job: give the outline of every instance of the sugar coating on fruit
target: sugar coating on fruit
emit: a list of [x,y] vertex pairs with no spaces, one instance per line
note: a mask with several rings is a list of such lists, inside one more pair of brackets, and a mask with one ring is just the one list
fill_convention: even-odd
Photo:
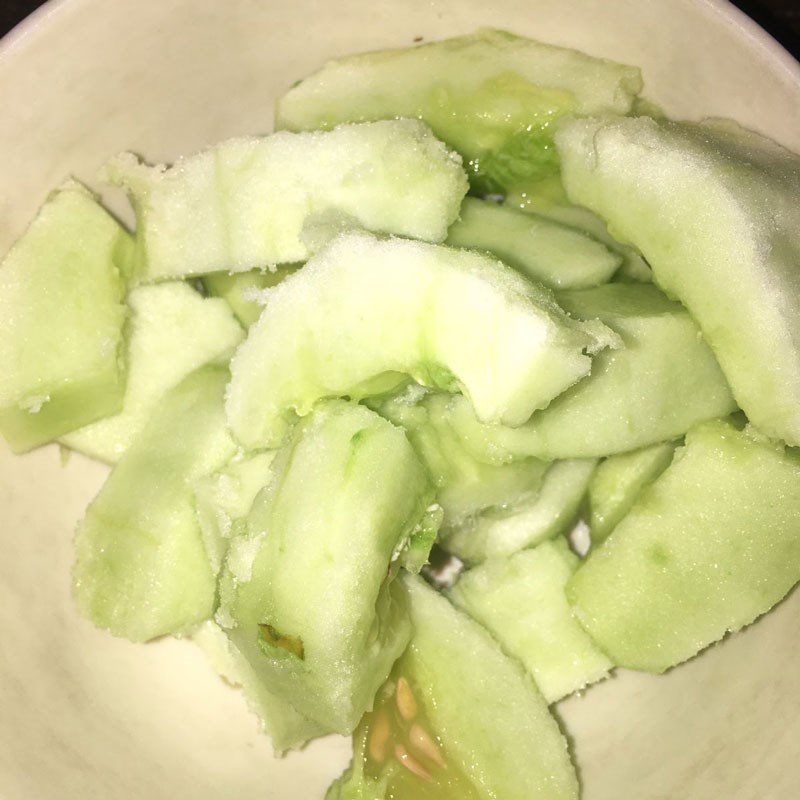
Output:
[[570,581],[567,592],[579,621],[601,648],[619,665],[659,673],[691,657],[726,634],[747,626],[783,598],[800,579],[800,455],[748,429],[740,430],[730,421],[714,421],[694,428],[666,471],[640,495],[634,506],[600,547],[592,552]]
[[77,182],[69,181],[51,195],[28,229],[5,256],[0,269],[0,417],[0,431],[14,451],[23,451],[52,440],[75,428],[120,410],[125,384],[123,278],[133,246],[129,235],[96,201],[91,193]]
[[130,315],[128,322],[126,355],[127,377],[122,411],[61,437],[62,444],[108,463],[116,463],[144,427],[155,405],[163,394],[190,373],[204,364],[230,354],[244,336],[243,330],[224,301],[214,298],[205,298],[186,283],[166,282],[158,285],[137,287],[126,297]]
[[225,271],[238,272],[305,261],[310,253],[301,236],[304,226],[317,215],[333,216],[364,229],[434,241],[444,240],[448,225],[455,220],[468,184],[458,155],[448,150],[419,120],[389,120],[365,124],[343,125],[330,132],[287,133],[229,140],[201,153],[178,160],[173,166],[146,166],[130,153],[117,156],[106,168],[108,179],[129,191],[137,214],[136,277],[141,281]]
[[293,418],[305,415],[319,398],[344,395],[356,398],[387,392],[410,375],[419,383],[446,391],[465,391],[481,419],[519,424],[591,370],[591,353],[618,344],[618,337],[599,322],[583,323],[568,318],[546,288],[532,284],[501,263],[480,254],[400,239],[380,240],[365,234],[349,234],[342,237],[271,291],[265,311],[233,358],[227,412],[232,430],[246,447],[280,445]]
[[715,354],[741,408],[766,434],[800,445],[800,359],[796,356],[800,332],[800,271],[796,268],[800,257],[800,157],[759,136],[730,123],[690,124],[648,119],[598,118],[570,121],[561,128],[556,140],[563,160],[563,179],[571,199],[604,216],[616,238],[636,245],[652,266],[655,281],[688,308]]

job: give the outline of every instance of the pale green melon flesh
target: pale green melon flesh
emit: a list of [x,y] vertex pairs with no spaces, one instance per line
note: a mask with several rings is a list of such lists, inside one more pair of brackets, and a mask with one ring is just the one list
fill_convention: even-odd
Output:
[[462,575],[449,594],[454,603],[490,631],[508,654],[519,659],[532,675],[546,700],[551,703],[606,677],[613,664],[597,648],[575,619],[565,594],[566,582],[578,567],[579,559],[570,550],[565,538],[551,542],[544,542],[533,549],[518,553],[508,558],[491,559]]
[[656,282],[688,308],[717,357],[741,408],[765,433],[794,445],[800,444],[800,269],[800,157],[761,137],[728,124],[695,125],[647,119],[600,119],[572,121],[560,131],[558,141],[564,164],[564,180],[571,199],[604,216],[615,236],[638,247],[651,265]]
[[319,398],[330,396],[362,397],[386,391],[406,374],[425,385],[448,391],[462,389],[469,395],[480,419],[519,424],[590,370],[592,360],[586,353],[617,342],[617,336],[599,323],[581,323],[567,317],[546,288],[532,284],[506,266],[484,255],[401,239],[382,241],[365,234],[346,234],[270,292],[265,312],[234,357],[226,412],[233,432],[247,448],[279,446],[296,414],[305,415]]
[[194,491],[195,507],[206,552],[214,575],[218,575],[227,552],[234,526],[246,517],[258,493],[271,479],[275,451],[236,456],[225,468],[211,475],[204,476],[196,482]]
[[469,163],[471,176],[483,190],[507,189],[557,172],[558,164],[552,141],[553,122],[564,113],[627,113],[642,84],[639,69],[590,57],[582,53],[545,44],[498,30],[484,29],[472,34],[410,48],[361,54],[332,61],[288,91],[278,102],[275,126],[292,130],[328,128],[341,122],[415,116],[427,122],[438,137],[460,152]]
[[599,549],[593,551],[570,581],[567,592],[579,621],[598,644],[618,665],[658,673],[686,660],[727,633],[745,627],[781,600],[800,578],[800,455],[761,437],[753,429],[739,430],[729,421],[714,421],[697,427],[687,435],[685,447],[678,451],[671,466],[641,494],[634,506]]
[[559,397],[519,428],[479,425],[465,402],[454,407],[454,423],[474,453],[489,460],[530,456],[549,459],[598,457],[632,450],[679,437],[696,424],[734,412],[735,404],[725,379],[713,355],[687,311],[668,299],[650,284],[617,283],[586,290],[559,293],[559,301],[567,311],[582,319],[599,319],[620,336],[624,346],[598,354],[593,361],[592,374]]
[[336,217],[365,229],[434,241],[444,240],[448,226],[455,220],[468,184],[458,157],[436,140],[425,125],[415,120],[393,120],[361,125],[346,125],[329,132],[295,134],[284,132],[265,137],[232,139],[203,152],[177,161],[172,167],[147,167],[131,154],[120,155],[107,166],[108,179],[129,191],[137,216],[136,263],[136,280],[147,281],[224,271],[238,272],[307,260],[310,252],[302,237],[303,227],[317,216]]
[[597,463],[595,459],[574,459],[554,462],[544,475],[540,490],[529,499],[509,509],[490,510],[478,515],[452,531],[446,531],[442,547],[468,564],[480,563],[488,558],[506,557],[569,531],[579,512]]
[[259,317],[264,306],[259,300],[263,295],[263,291],[276,285],[298,268],[295,264],[276,268],[272,270],[253,270],[241,273],[218,272],[203,276],[202,280],[205,289],[210,295],[224,299],[228,304],[239,321],[245,328],[249,328]]
[[303,717],[287,702],[267,691],[248,661],[244,658],[218,623],[208,619],[192,632],[191,638],[205,654],[211,667],[229,684],[241,690],[249,708],[259,719],[262,729],[271,739],[273,746],[278,754],[301,746],[310,740],[323,734],[324,730],[317,724]]
[[464,446],[449,424],[449,395],[427,395],[417,404],[408,401],[406,393],[371,405],[378,413],[405,429],[411,442],[427,469],[436,488],[436,500],[443,510],[443,529],[457,528],[481,512],[494,507],[515,508],[537,494],[549,464],[536,459],[522,459],[506,464],[486,464],[476,459]]
[[130,311],[126,360],[128,367],[123,407],[121,412],[61,437],[60,442],[70,448],[110,464],[116,463],[145,426],[153,409],[165,392],[200,366],[230,354],[243,337],[242,329],[225,303],[218,299],[204,298],[188,285],[178,282],[167,282],[162,284],[135,288],[128,296],[127,301]]
[[409,640],[410,630],[404,589],[387,571],[429,506],[433,494],[426,473],[402,431],[364,407],[340,400],[321,404],[296,429],[289,444],[276,456],[273,481],[259,494],[247,518],[247,532],[232,540],[219,588],[223,612],[232,625],[228,634],[269,690],[291,703],[302,713],[330,732],[351,733]]
[[225,367],[210,365],[195,372],[170,391],[160,401],[145,429],[117,464],[76,530],[76,562],[73,573],[73,592],[81,612],[97,626],[133,641],[145,641],[169,633],[181,633],[212,615],[214,609],[215,583],[204,549],[193,505],[193,486],[200,477],[220,469],[233,456],[236,446],[226,430],[222,398],[229,374]]
[[72,180],[53,193],[25,233],[9,251],[0,268],[0,431],[14,452],[26,451],[97,419],[120,411],[125,387],[125,371],[122,356],[122,330],[125,317],[122,275],[126,272],[133,245],[128,233],[97,203],[89,191]]
[[509,207],[475,198],[466,198],[462,205],[460,219],[451,226],[446,243],[452,246],[488,251],[529,278],[555,289],[572,289],[593,287],[608,281],[622,262],[621,257],[611,252],[605,245],[575,229],[534,214],[527,214]]
[[667,442],[653,445],[643,449],[612,456],[602,462],[592,477],[588,490],[589,522],[592,546],[604,541],[619,522],[627,514],[644,487],[652,483],[671,463],[675,450],[675,444]]

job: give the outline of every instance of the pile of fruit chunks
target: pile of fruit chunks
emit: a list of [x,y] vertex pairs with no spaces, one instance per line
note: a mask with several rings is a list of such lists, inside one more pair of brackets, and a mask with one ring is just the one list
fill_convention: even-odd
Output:
[[[331,732],[354,736],[354,760],[328,798],[565,799],[579,795],[575,770],[549,705],[605,677],[617,666],[661,674],[768,611],[800,580],[800,383],[800,157],[730,122],[674,123],[641,98],[639,70],[490,29],[447,41],[334,61],[290,90],[277,104],[277,134],[227,141],[167,166],[151,167],[127,153],[106,165],[104,179],[127,190],[137,217],[135,235],[125,230],[74,180],[55,191],[0,268],[0,432],[17,453],[54,441],[113,466],[77,530],[73,594],[82,613],[97,626],[139,643],[169,634],[194,637],[244,694],[280,753]],[[461,573],[444,586],[429,562],[432,550]],[[568,538],[579,518],[591,544]]]

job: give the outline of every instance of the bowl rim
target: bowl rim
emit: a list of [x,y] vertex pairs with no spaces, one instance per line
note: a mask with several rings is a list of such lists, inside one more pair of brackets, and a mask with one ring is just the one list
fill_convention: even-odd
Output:
[[[729,0],[692,0],[696,5],[710,17],[715,18],[764,55],[767,59],[800,94],[800,62],[781,44],[754,20]],[[0,39],[0,68],[32,39],[52,25],[67,8],[82,3],[92,2],[95,0],[47,0]]]

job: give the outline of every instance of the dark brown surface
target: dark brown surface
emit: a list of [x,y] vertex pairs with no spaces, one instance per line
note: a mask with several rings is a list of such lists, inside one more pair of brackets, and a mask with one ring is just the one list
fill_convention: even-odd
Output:
[[[770,33],[798,58],[800,58],[800,0],[735,0],[736,4]],[[42,0],[0,0],[0,35],[4,34],[25,17],[42,4]],[[138,0],[142,2],[153,2],[158,0]]]

